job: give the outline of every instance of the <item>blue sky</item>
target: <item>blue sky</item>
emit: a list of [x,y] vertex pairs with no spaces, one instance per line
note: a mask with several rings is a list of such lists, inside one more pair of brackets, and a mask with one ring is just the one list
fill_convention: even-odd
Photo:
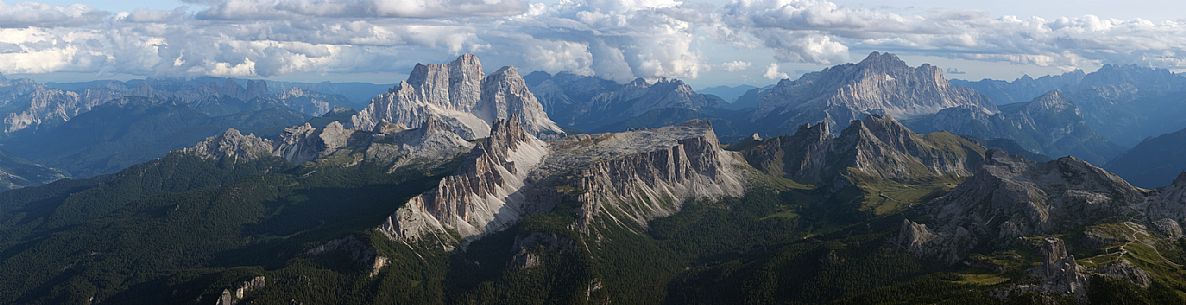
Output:
[[914,65],[929,63],[945,68],[949,77],[1012,79],[1024,74],[1045,75],[1076,69],[1093,70],[1106,63],[1133,63],[1179,70],[1186,65],[1186,20],[1178,20],[1186,2],[1139,0],[1135,1],[1005,0],[988,1],[760,0],[713,1],[701,0],[294,0],[76,1],[62,0],[28,1],[0,0],[0,73],[51,81],[168,76],[225,76],[304,81],[344,81],[397,82],[416,62],[445,62],[466,51],[479,55],[489,70],[508,64],[526,70],[567,71],[624,81],[637,77],[678,77],[698,86],[747,84],[762,85],[832,65],[858,61],[870,51],[892,51]]

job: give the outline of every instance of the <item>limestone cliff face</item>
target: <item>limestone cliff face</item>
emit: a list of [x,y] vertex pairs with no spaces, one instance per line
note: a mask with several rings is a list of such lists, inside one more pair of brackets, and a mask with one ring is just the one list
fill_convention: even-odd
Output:
[[475,145],[463,139],[461,135],[454,132],[454,128],[446,122],[434,117],[430,117],[420,128],[406,129],[388,125],[387,130],[374,135],[370,144],[365,150],[365,159],[390,163],[393,169],[412,164],[437,164],[456,157],[469,151]]
[[252,293],[261,289],[265,288],[267,281],[265,276],[256,276],[242,283],[233,289],[228,288],[223,290],[215,304],[218,305],[234,305],[243,304],[247,297]]
[[385,123],[391,123],[411,128],[418,127],[431,116],[436,116],[440,120],[449,122],[456,132],[469,140],[486,137],[490,133],[491,124],[499,120],[515,117],[528,132],[537,135],[563,133],[561,129],[548,118],[539,102],[527,88],[522,78],[514,68],[505,67],[488,76],[484,75],[479,59],[471,54],[466,54],[449,64],[416,65],[407,81],[402,82],[391,90],[374,98],[370,104],[353,117],[353,125],[358,129],[371,130]]
[[1042,258],[1041,265],[1031,272],[1042,282],[1035,288],[1041,292],[1056,295],[1069,295],[1081,298],[1085,296],[1088,280],[1085,269],[1078,264],[1073,256],[1069,255],[1065,242],[1058,238],[1048,236],[1041,241],[1040,251]]
[[341,123],[335,121],[320,130],[307,123],[303,125],[286,128],[281,134],[276,147],[276,152],[280,157],[295,163],[301,163],[313,160],[319,157],[330,154],[341,148],[345,147],[354,130],[344,128]]
[[[572,167],[577,169],[571,185],[575,186],[577,200],[581,205],[581,216],[578,223],[578,228],[589,229],[598,219],[643,228],[649,220],[677,213],[686,201],[692,199],[717,199],[730,196],[740,196],[745,190],[745,182],[738,169],[743,163],[737,154],[723,150],[710,126],[702,121],[690,124],[653,130],[651,134],[639,134],[635,132],[611,135],[609,139],[593,139],[604,143],[598,145],[622,145],[604,142],[621,141],[627,143],[651,143],[646,151],[636,152],[624,152],[620,157],[579,161]],[[565,160],[570,158],[560,154],[556,160]]]
[[501,119],[515,118],[521,121],[520,125],[529,133],[540,136],[560,134],[564,132],[549,118],[542,105],[528,88],[522,77],[514,67],[503,67],[485,78],[482,83],[482,93],[480,103],[477,110],[479,117],[489,122]]
[[[709,124],[700,122],[664,128],[609,134],[571,136],[546,143],[524,131],[517,119],[497,124],[491,136],[475,147],[454,176],[444,178],[434,191],[412,198],[378,229],[392,238],[406,242],[427,241],[441,244],[446,247],[510,226],[527,214],[549,210],[562,202],[578,202],[580,206],[576,227],[592,232],[593,224],[618,224],[633,228],[644,227],[650,219],[669,215],[679,210],[687,200],[699,198],[713,199],[728,196],[740,196],[744,191],[744,179],[739,168],[745,165],[738,154],[722,150]],[[463,238],[459,242],[452,234]]]
[[193,155],[205,159],[220,161],[227,160],[234,162],[244,162],[258,159],[273,155],[273,145],[271,141],[250,134],[244,135],[237,130],[232,128],[220,135],[209,137],[194,146],[180,149],[180,153]]
[[466,158],[456,174],[444,178],[434,190],[411,199],[380,227],[380,231],[391,237],[406,241],[422,240],[435,236],[448,246],[452,239],[446,232],[454,232],[464,239],[504,228],[516,222],[525,211],[523,196],[520,190],[526,185],[529,172],[539,164],[548,151],[548,145],[525,131],[517,118],[496,123],[489,137],[477,145]]
[[[0,96],[8,102],[0,102],[0,106],[19,110],[3,114],[4,132],[9,134],[46,124],[50,125],[63,123],[82,112],[88,111],[98,104],[83,99],[75,92],[47,88],[43,85],[27,81],[16,80],[12,81],[0,79]],[[10,103],[19,103],[24,101],[25,105],[3,105]],[[8,96],[3,96],[5,92]]]

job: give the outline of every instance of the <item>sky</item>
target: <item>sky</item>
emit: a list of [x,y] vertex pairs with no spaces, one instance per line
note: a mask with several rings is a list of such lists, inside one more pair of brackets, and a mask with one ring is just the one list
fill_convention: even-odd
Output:
[[0,0],[0,74],[46,81],[72,81],[158,77],[219,76],[304,81],[397,83],[416,63],[448,62],[462,53],[477,53],[488,71],[510,64],[524,71],[572,72],[625,82],[635,78],[678,77],[698,87],[746,84],[761,86],[833,65],[859,61],[871,51],[894,52],[912,65],[928,63],[942,67],[949,78],[1010,80],[1025,74],[1041,76],[1079,69],[1091,71],[1106,63],[1147,65],[1179,71],[1186,67],[1186,19],[1179,17],[1186,7],[1183,1],[1015,0],[974,1],[872,0],[207,0],[141,1]]

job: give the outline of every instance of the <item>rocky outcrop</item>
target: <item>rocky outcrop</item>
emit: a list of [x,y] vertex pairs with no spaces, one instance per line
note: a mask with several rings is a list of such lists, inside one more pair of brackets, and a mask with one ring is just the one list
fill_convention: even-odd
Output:
[[337,150],[346,146],[354,130],[343,127],[341,123],[335,121],[320,130],[315,128],[309,123],[287,128],[282,132],[277,143],[276,152],[279,156],[291,162],[301,163],[313,160],[319,157],[331,154]]
[[1066,245],[1061,239],[1053,237],[1046,237],[1041,242],[1040,250],[1041,260],[1041,265],[1031,272],[1039,280],[1039,284],[1035,287],[1038,291],[1050,295],[1069,295],[1079,298],[1085,297],[1087,281],[1084,268],[1078,265],[1074,257],[1068,254]]
[[819,72],[809,73],[797,80],[784,80],[758,94],[758,108],[753,117],[766,133],[777,134],[794,130],[799,125],[828,120],[843,129],[849,122],[867,114],[884,114],[901,118],[908,118],[935,113],[943,109],[958,107],[968,107],[984,113],[995,113],[995,107],[973,90],[949,85],[939,68],[927,64],[912,68],[893,54],[874,52],[860,63],[835,66]]
[[1153,197],[1150,201],[1148,212],[1148,219],[1154,222],[1156,227],[1165,229],[1160,230],[1171,236],[1175,235],[1180,236],[1182,231],[1181,227],[1186,224],[1186,172],[1182,172],[1172,184],[1161,189]]
[[256,276],[251,279],[242,283],[233,289],[228,288],[223,290],[215,305],[234,305],[243,304],[249,294],[265,287],[267,282],[265,276]]
[[510,268],[517,271],[532,269],[543,265],[546,253],[563,253],[567,252],[571,253],[577,249],[577,243],[570,238],[554,233],[532,233],[521,236],[517,236],[512,246],[512,250],[513,254],[510,261]]
[[372,130],[384,123],[391,123],[410,128],[420,127],[430,116],[446,122],[459,134],[468,140],[486,137],[490,133],[491,124],[497,121],[514,117],[518,119],[525,130],[535,135],[562,134],[562,130],[548,118],[539,102],[527,87],[522,78],[514,68],[505,67],[488,76],[484,75],[480,62],[473,54],[466,54],[449,64],[417,65],[407,80],[388,91],[374,98],[370,104],[353,117],[353,127],[364,130]]
[[916,134],[888,116],[870,115],[858,121],[854,121],[835,138],[831,132],[831,124],[826,121],[818,124],[801,126],[798,132],[791,136],[778,137],[763,141],[743,151],[748,162],[764,172],[784,176],[803,183],[833,183],[844,184],[855,178],[860,179],[909,183],[938,178],[961,178],[971,176],[975,167],[982,162],[985,149],[972,142],[954,135],[942,133],[923,135]]
[[1096,270],[1101,275],[1116,280],[1126,281],[1139,287],[1148,288],[1153,283],[1148,273],[1135,265],[1127,259],[1121,258]]
[[482,82],[481,99],[476,109],[479,116],[488,122],[505,119],[517,119],[521,121],[520,125],[529,133],[543,137],[558,135],[564,132],[551,120],[540,103],[528,88],[523,79],[514,67],[503,67],[485,78]]
[[273,145],[271,141],[250,134],[246,135],[241,134],[237,129],[230,128],[221,135],[209,137],[193,146],[179,150],[181,154],[190,154],[204,159],[220,161],[243,162],[259,159],[273,155]]
[[[1148,190],[1132,186],[1118,177],[1084,161],[1069,156],[1045,163],[1033,163],[992,151],[987,163],[972,177],[948,193],[929,202],[922,209],[930,223],[922,224],[905,220],[897,236],[897,244],[917,256],[950,264],[973,263],[983,260],[981,254],[990,256],[1023,248],[1038,248],[1037,267],[1028,271],[1037,282],[1020,282],[1007,285],[1012,292],[1036,292],[1044,296],[1083,298],[1086,294],[1088,276],[1095,276],[1128,282],[1140,287],[1150,287],[1159,279],[1151,274],[1179,269],[1181,265],[1165,254],[1173,252],[1182,235],[1181,223],[1186,215],[1186,202],[1182,197],[1186,188],[1186,177],[1171,186],[1156,190]],[[1071,253],[1095,255],[1077,260]],[[1060,238],[1074,238],[1070,244]]]
[[570,173],[562,184],[572,186],[572,196],[582,205],[577,227],[588,230],[599,220],[634,227],[644,227],[651,219],[671,215],[680,210],[685,201],[696,198],[715,199],[741,195],[745,189],[745,179],[738,168],[744,163],[736,153],[723,151],[708,122],[699,121],[666,128],[596,136],[586,139],[573,139],[581,144],[590,142],[595,143],[592,147],[582,147],[575,142],[559,143],[555,146],[565,148],[549,158],[548,166],[554,171]]
[[[928,225],[935,237],[913,248],[928,247],[939,249],[920,252],[939,253],[950,263],[954,263],[971,249],[981,247],[1005,247],[1015,243],[1019,237],[1052,234],[1069,230],[1080,230],[1090,224],[1101,223],[1111,219],[1122,219],[1136,217],[1144,212],[1146,191],[1132,186],[1118,177],[1081,160],[1067,157],[1043,164],[1034,164],[1014,158],[993,150],[987,163],[972,177],[947,194],[928,203],[930,213],[937,222]],[[916,235],[908,229],[900,233],[901,239]]]
[[945,260],[951,260],[942,256],[946,253],[942,253],[942,249],[931,244],[937,237],[925,224],[916,223],[908,219],[904,219],[900,228],[898,236],[895,242],[897,245],[908,250],[912,253],[918,256],[931,257],[938,257]]
[[429,117],[427,121],[418,128],[408,129],[387,124],[382,132],[373,135],[372,141],[365,151],[365,159],[387,163],[394,169],[413,164],[438,164],[452,159],[469,151],[474,145],[455,133],[452,127],[435,117]]
[[348,236],[342,238],[334,239],[307,250],[304,254],[310,256],[331,256],[348,258],[361,269],[365,270],[371,278],[377,276],[390,262],[389,258],[380,255],[371,244],[360,239],[354,236]]
[[11,111],[6,113],[0,113],[3,117],[4,133],[9,134],[43,125],[54,125],[62,123],[81,113],[89,110],[99,103],[85,100],[76,92],[47,88],[41,84],[26,80],[0,80],[0,109]]
[[709,124],[698,122],[658,129],[633,131],[624,133],[570,136],[546,143],[523,131],[518,119],[496,125],[492,136],[477,145],[454,175],[444,178],[436,189],[411,199],[378,229],[393,239],[409,242],[439,243],[446,248],[461,242],[513,225],[526,214],[550,210],[561,202],[576,202],[580,204],[577,226],[585,232],[595,232],[595,224],[625,225],[630,228],[644,227],[652,218],[670,215],[679,210],[685,201],[696,198],[708,199],[742,195],[744,190],[743,163],[738,154],[722,150]]
[[411,199],[406,203],[380,227],[380,231],[393,238],[406,241],[418,241],[434,237],[447,246],[454,240],[447,232],[452,232],[465,239],[502,229],[516,222],[527,210],[520,189],[526,185],[528,173],[540,163],[548,152],[548,145],[527,132],[518,118],[496,122],[489,137],[474,147],[455,174],[442,179],[436,189]]

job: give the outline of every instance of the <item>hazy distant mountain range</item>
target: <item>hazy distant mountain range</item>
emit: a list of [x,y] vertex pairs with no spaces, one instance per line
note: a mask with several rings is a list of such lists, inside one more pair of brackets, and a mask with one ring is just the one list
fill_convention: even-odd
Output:
[[273,82],[224,78],[162,79],[55,84],[0,78],[0,116],[5,118],[0,150],[0,241],[0,304],[918,304],[1169,304],[1186,302],[1186,248],[1181,227],[1186,221],[1186,131],[1186,77],[1163,70],[1109,65],[1095,72],[1003,81],[949,81],[938,66],[910,66],[894,54],[875,52],[858,63],[840,65],[768,86],[695,89],[678,79],[638,79],[625,83],[568,73],[520,72],[512,66],[489,70],[471,53],[446,64],[418,64],[404,81],[391,85]]

